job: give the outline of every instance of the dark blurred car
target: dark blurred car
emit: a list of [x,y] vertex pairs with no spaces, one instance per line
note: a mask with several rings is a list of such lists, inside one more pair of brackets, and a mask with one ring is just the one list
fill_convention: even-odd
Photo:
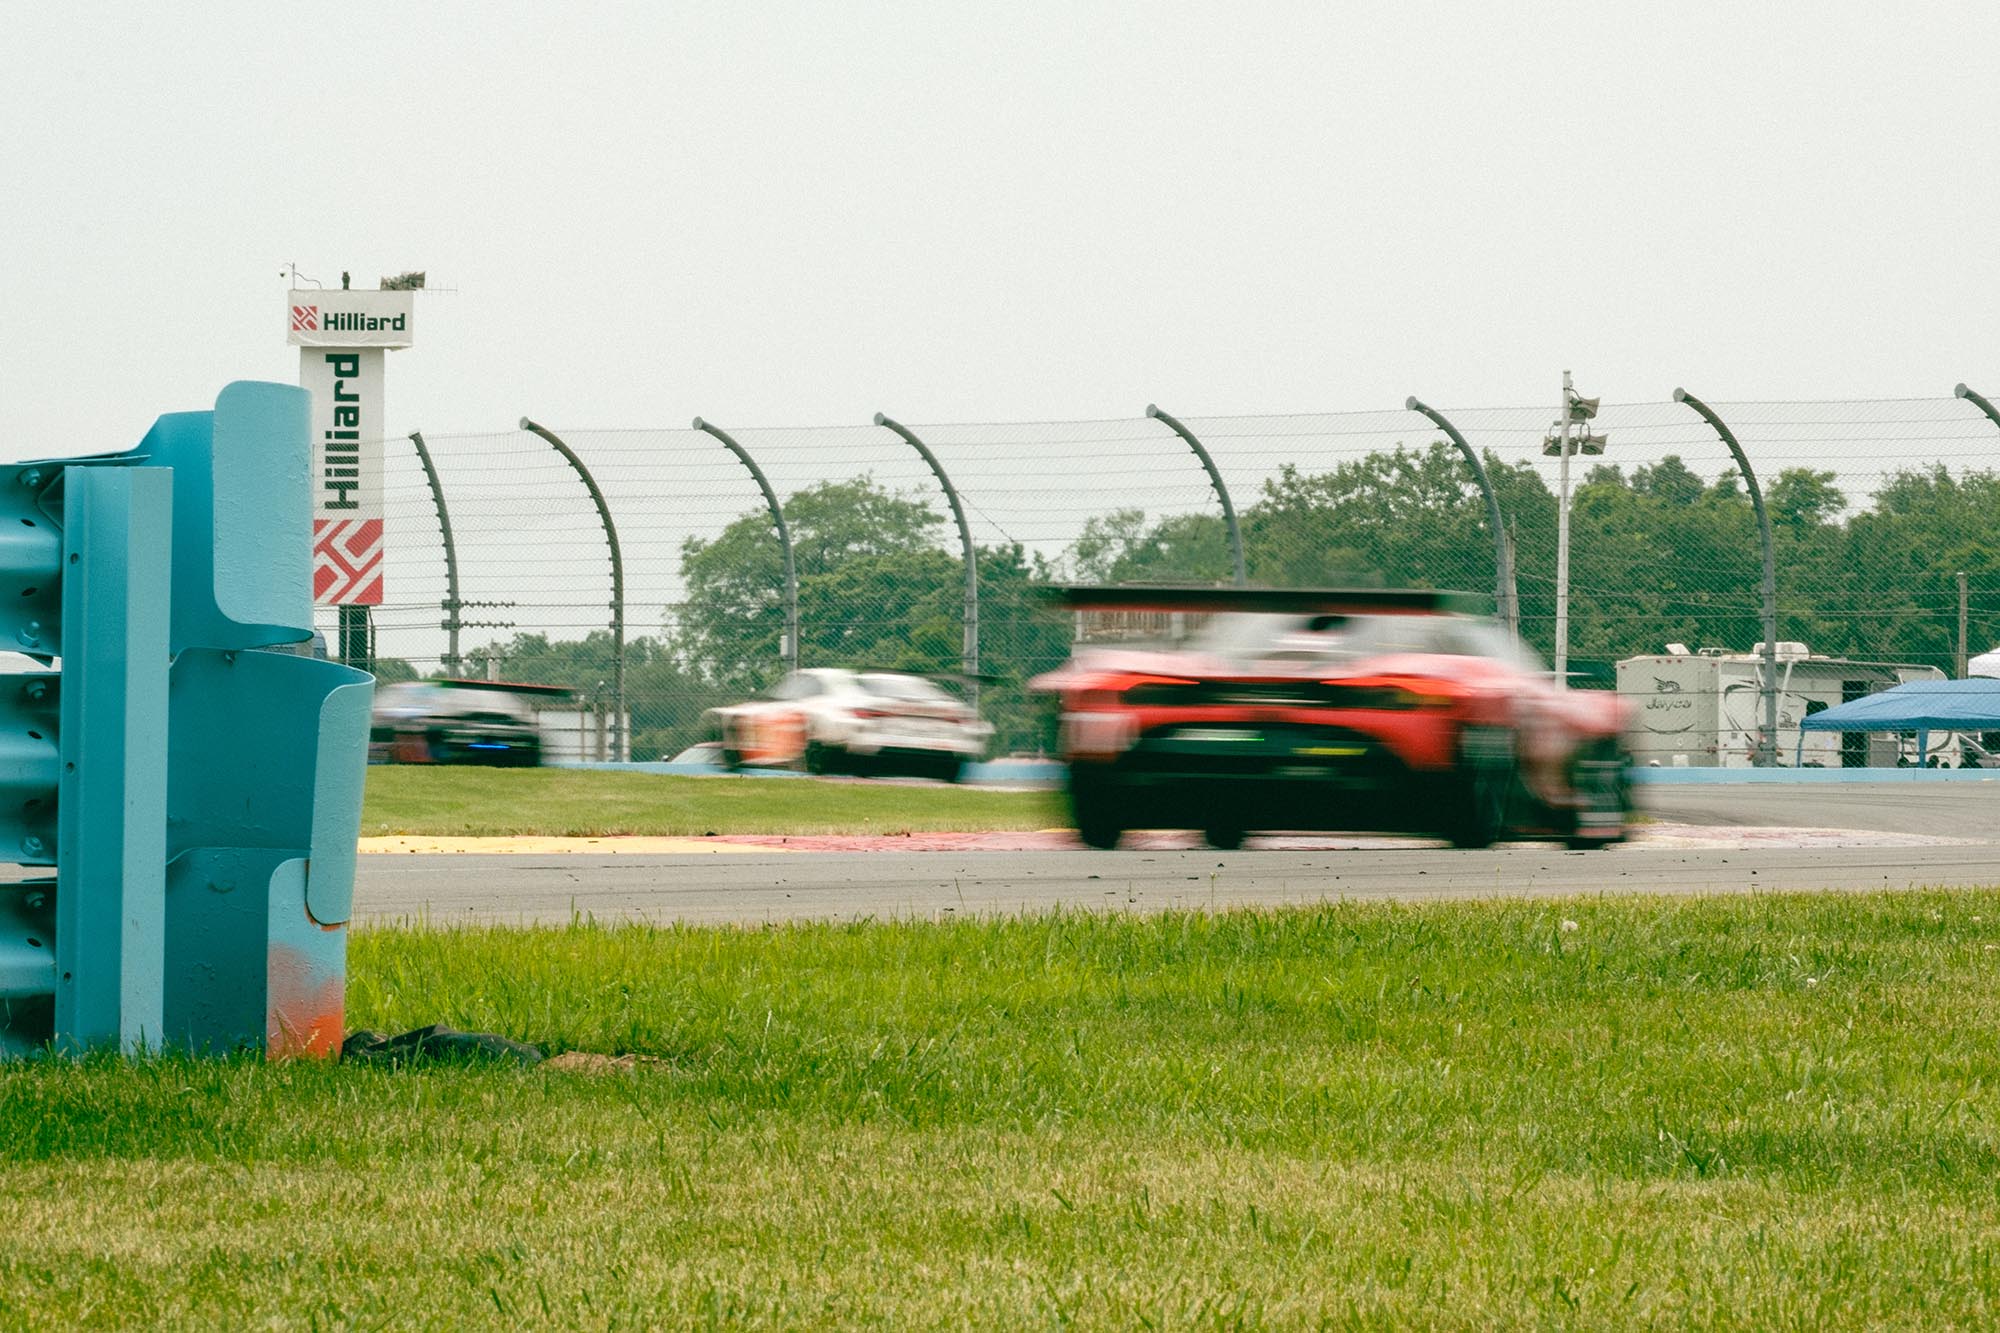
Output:
[[370,763],[461,764],[532,766],[541,764],[541,738],[534,710],[518,693],[485,682],[417,681],[379,686],[375,694],[369,751]]
[[1623,736],[1627,706],[1614,692],[1566,689],[1514,635],[1489,620],[1455,612],[1455,595],[1425,591],[1287,591],[1204,588],[1071,588],[1063,596],[1070,608],[1126,619],[1194,613],[1209,617],[1193,637],[1175,648],[1080,648],[1070,663],[1033,684],[1060,697],[1062,749],[1073,816],[1085,843],[1110,848],[1131,828],[1197,828],[1217,847],[1237,847],[1248,833],[1300,830],[1414,832],[1473,848],[1512,838],[1554,838],[1576,848],[1605,847],[1626,837],[1630,807]]

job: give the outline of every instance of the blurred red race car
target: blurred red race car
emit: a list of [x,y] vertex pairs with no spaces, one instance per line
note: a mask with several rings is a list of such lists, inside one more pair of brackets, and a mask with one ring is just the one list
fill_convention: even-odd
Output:
[[1430,591],[1318,591],[1082,587],[1063,590],[1066,606],[1126,624],[1208,617],[1193,635],[1174,648],[1080,647],[1069,664],[1032,682],[1060,697],[1062,750],[1075,825],[1088,845],[1110,849],[1130,828],[1199,828],[1216,848],[1236,848],[1251,831],[1406,831],[1440,837],[1459,847],[1482,847],[1507,838],[1551,838],[1576,848],[1605,847],[1626,837],[1630,807],[1626,776],[1626,705],[1612,691],[1566,690],[1519,640],[1492,621],[1453,611],[1457,595]]

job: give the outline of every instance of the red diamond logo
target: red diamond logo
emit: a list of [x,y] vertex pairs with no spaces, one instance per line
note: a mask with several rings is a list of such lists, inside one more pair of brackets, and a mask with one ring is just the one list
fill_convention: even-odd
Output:
[[356,520],[314,519],[313,576],[314,603],[321,605],[380,605],[383,599],[384,524],[382,519]]

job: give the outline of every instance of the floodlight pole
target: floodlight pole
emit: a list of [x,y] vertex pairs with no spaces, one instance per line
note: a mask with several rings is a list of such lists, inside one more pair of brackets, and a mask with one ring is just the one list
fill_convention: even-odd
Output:
[[1564,370],[1562,404],[1559,423],[1560,458],[1559,475],[1559,517],[1556,580],[1554,667],[1556,678],[1563,689],[1568,687],[1570,501],[1570,424],[1574,394],[1570,370]]
[[1482,461],[1455,426],[1441,413],[1412,396],[1406,399],[1406,409],[1424,415],[1442,430],[1456,446],[1472,471],[1483,496],[1495,542],[1496,576],[1495,605],[1498,618],[1513,634],[1519,634],[1519,614],[1510,592],[1513,585],[1510,550],[1497,497]]
[[799,664],[798,586],[792,544],[779,501],[765,474],[749,453],[727,432],[697,416],[692,422],[693,428],[711,435],[725,445],[748,470],[764,495],[780,544],[783,562],[785,624],[781,655],[786,671],[797,671]]
[[1674,400],[1685,404],[1703,417],[1729,449],[1744,477],[1758,521],[1763,561],[1762,587],[1765,672],[1763,695],[1765,723],[1752,761],[1757,767],[1775,767],[1777,763],[1777,621],[1775,587],[1775,562],[1772,529],[1756,476],[1744,451],[1728,426],[1703,402],[1680,387],[1673,392]]

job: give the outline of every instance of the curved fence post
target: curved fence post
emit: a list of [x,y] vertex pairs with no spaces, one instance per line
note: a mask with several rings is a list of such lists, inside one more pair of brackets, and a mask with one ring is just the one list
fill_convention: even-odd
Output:
[[708,433],[726,446],[744,465],[758,485],[766,501],[781,546],[785,587],[785,625],[781,656],[787,670],[797,670],[799,663],[798,587],[792,545],[780,503],[765,474],[747,451],[725,431],[700,417],[695,417],[692,423],[693,429]]
[[461,598],[454,536],[440,478],[430,453],[420,432],[413,431],[409,436],[424,471],[438,517],[444,554],[447,583],[446,597],[442,605],[446,618],[441,625],[449,637],[443,665],[454,673],[460,670],[459,638],[462,626],[462,602]]
[[1765,677],[1763,684],[1764,725],[1753,762],[1760,767],[1775,767],[1777,739],[1777,621],[1775,587],[1775,564],[1772,529],[1755,474],[1743,449],[1727,425],[1703,402],[1678,386],[1673,393],[1673,399],[1693,409],[1712,427],[1731,452],[1743,474],[1758,520],[1763,560],[1762,595],[1763,600]]
[[1223,479],[1212,457],[1196,436],[1180,421],[1154,404],[1149,404],[1145,411],[1147,417],[1160,420],[1176,433],[1190,448],[1205,470],[1222,508],[1231,548],[1235,585],[1247,585],[1246,565],[1240,529],[1233,503]]
[[[1961,678],[1967,674],[1966,623],[1966,576],[1962,571],[1958,576],[1959,587],[1960,627],[1959,636],[1958,673]],[[1955,396],[1970,402],[1978,408],[1996,427],[2000,427],[2000,411],[1989,399],[1960,382],[1954,389]]]
[[1440,428],[1458,449],[1472,472],[1483,496],[1495,545],[1496,574],[1495,605],[1500,620],[1514,634],[1519,635],[1519,615],[1513,594],[1512,556],[1504,525],[1504,517],[1483,462],[1454,425],[1440,412],[1413,396],[1406,399],[1405,409],[1423,415]]
[[2000,409],[1996,409],[1993,403],[1979,393],[1971,389],[1964,382],[1955,386],[1954,393],[1956,397],[1969,401],[1997,426],[2000,426]]
[[954,517],[961,540],[965,583],[963,621],[962,661],[969,695],[976,709],[978,702],[979,643],[978,590],[976,553],[967,518],[959,495],[933,451],[909,429],[879,411],[873,418],[874,424],[895,433],[918,452],[941,486]]
[[622,553],[611,511],[600,488],[578,455],[553,432],[523,416],[519,428],[541,438],[555,449],[578,475],[595,505],[606,535],[610,556],[612,580],[611,627],[613,638],[613,680],[612,760],[628,760],[630,756],[627,732],[624,672],[625,658],[624,623],[624,589]]

